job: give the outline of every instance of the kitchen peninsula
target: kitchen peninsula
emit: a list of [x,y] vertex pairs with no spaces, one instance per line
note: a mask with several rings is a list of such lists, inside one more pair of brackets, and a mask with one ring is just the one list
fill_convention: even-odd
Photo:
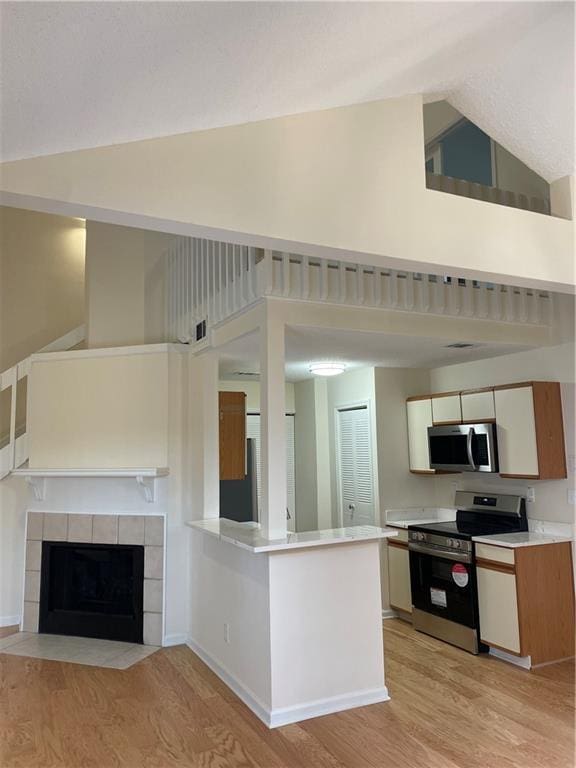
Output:
[[257,523],[237,523],[222,519],[208,519],[188,523],[192,530],[191,647],[270,728],[362,705],[384,701],[389,698],[385,683],[382,635],[379,540],[398,535],[394,530],[370,526],[292,533],[280,539],[265,539]]

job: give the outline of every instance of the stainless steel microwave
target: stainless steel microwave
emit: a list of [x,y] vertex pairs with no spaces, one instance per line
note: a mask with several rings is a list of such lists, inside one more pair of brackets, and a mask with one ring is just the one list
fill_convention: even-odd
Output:
[[495,473],[499,472],[496,430],[496,423],[477,423],[476,424],[448,425],[428,427],[428,440],[431,469],[454,471],[462,471]]

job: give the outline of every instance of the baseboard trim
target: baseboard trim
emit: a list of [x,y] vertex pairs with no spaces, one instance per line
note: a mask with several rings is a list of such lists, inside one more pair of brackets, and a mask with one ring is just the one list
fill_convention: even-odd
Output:
[[524,669],[529,670],[532,668],[531,660],[530,656],[523,657],[514,655],[493,647],[490,647],[489,654],[490,655],[501,660],[515,665]]
[[393,618],[397,618],[398,616],[397,612],[394,610],[390,608],[391,609],[383,609],[382,612],[382,620],[392,619]]
[[165,636],[162,644],[164,648],[178,645],[186,644],[188,640],[188,636],[184,633],[179,634],[174,634]]
[[21,615],[16,615],[14,616],[6,616],[0,617],[0,627],[4,628],[5,627],[20,625],[21,621]]
[[266,726],[270,729],[345,710],[367,705],[386,701],[390,699],[387,688],[383,686],[379,688],[356,692],[309,702],[305,704],[271,710],[267,707],[231,673],[190,637],[186,642],[189,648],[201,658],[207,665],[243,702]]
[[270,714],[269,727],[274,728],[303,721],[309,719],[363,706],[388,701],[390,697],[387,688],[384,686],[380,688],[346,694],[341,696],[327,698],[297,706],[272,710]]
[[269,709],[247,688],[231,673],[220,663],[213,658],[208,652],[195,641],[189,636],[186,641],[187,646],[230,688],[257,717],[270,728]]

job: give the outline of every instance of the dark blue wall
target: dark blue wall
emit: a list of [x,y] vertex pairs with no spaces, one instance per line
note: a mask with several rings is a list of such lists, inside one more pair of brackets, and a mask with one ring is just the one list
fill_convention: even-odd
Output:
[[469,121],[464,121],[458,125],[441,140],[442,152],[442,171],[443,175],[491,186],[492,180],[491,146],[490,139],[483,131]]

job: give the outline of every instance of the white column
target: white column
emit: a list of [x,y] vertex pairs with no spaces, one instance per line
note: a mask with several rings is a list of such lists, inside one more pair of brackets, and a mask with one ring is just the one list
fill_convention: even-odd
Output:
[[218,392],[219,372],[219,356],[212,352],[202,356],[202,384],[203,396],[201,406],[203,410],[203,435],[204,453],[203,464],[204,468],[203,477],[203,496],[204,518],[218,518],[220,513],[219,504],[219,400]]
[[260,520],[263,535],[267,538],[280,538],[285,536],[287,531],[286,509],[287,505],[286,450],[285,424],[285,330],[283,321],[274,316],[274,308],[267,305],[260,330],[260,402],[261,424],[261,501]]

